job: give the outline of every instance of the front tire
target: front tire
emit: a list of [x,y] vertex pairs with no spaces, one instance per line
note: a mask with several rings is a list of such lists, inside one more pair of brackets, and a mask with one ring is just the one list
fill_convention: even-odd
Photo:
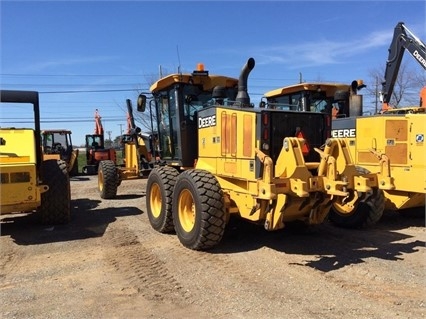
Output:
[[161,233],[169,233],[174,231],[172,211],[172,196],[174,185],[179,174],[177,170],[168,166],[161,166],[153,169],[149,174],[146,189],[146,201],[147,213],[151,226],[157,231]]
[[[362,228],[369,227],[377,223],[381,218],[383,214],[385,206],[385,199],[384,192],[379,189],[373,189],[373,194],[364,201],[358,203],[354,209],[351,213],[341,213],[337,208],[332,206],[329,215],[329,220],[335,225],[344,228]],[[356,167],[358,173],[362,175],[370,173],[365,169],[360,167]]]
[[223,194],[220,185],[214,176],[210,173],[206,171],[193,169],[180,174],[177,180],[174,188],[172,205],[173,209],[173,218],[176,232],[180,241],[185,247],[195,250],[207,250],[217,245],[221,240],[223,236],[226,224],[226,215],[224,207]]
[[49,160],[43,161],[41,165],[41,171],[42,183],[49,185],[49,190],[41,194],[41,205],[40,209],[41,215],[41,222],[44,224],[67,224],[70,220],[70,201],[71,195],[69,175],[67,169],[67,165],[66,161],[53,159]]
[[100,195],[101,199],[110,199],[115,198],[117,194],[117,190],[119,183],[117,169],[113,161],[109,160],[104,160],[99,163],[98,174],[98,188]]

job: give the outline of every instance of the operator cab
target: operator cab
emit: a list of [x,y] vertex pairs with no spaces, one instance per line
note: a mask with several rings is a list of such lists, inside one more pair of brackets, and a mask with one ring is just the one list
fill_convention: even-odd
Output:
[[44,154],[59,154],[62,159],[67,161],[70,159],[73,149],[71,137],[71,131],[67,130],[42,130],[41,133],[42,149]]
[[103,135],[93,134],[91,135],[86,135],[85,137],[86,141],[86,145],[88,149],[92,148],[93,149],[103,149],[104,147],[104,140]]
[[318,112],[330,114],[330,115],[334,113],[335,117],[345,117],[349,116],[349,94],[348,94],[350,86],[349,85],[334,83],[302,83],[284,87],[267,92],[261,102],[260,107],[301,112]]
[[[238,80],[233,78],[222,76],[209,75],[209,72],[204,70],[204,66],[199,64],[197,70],[189,74],[173,74],[159,80],[151,86],[151,90],[153,97],[154,110],[151,118],[152,124],[152,132],[159,132],[153,140],[151,152],[163,161],[173,166],[186,167],[193,167],[198,153],[197,137],[199,124],[197,117],[198,112],[202,109],[216,104],[225,105],[229,105],[235,103],[238,90]],[[138,111],[143,104],[138,104]]]

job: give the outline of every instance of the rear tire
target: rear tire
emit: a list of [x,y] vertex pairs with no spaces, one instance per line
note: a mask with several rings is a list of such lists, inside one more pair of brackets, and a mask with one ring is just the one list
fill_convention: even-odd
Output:
[[168,166],[161,166],[153,169],[149,174],[146,189],[146,200],[147,214],[152,227],[159,232],[164,233],[174,232],[174,229],[172,211],[172,196],[174,185],[179,174],[177,170]]
[[[371,226],[377,223],[381,218],[383,214],[385,206],[385,199],[384,192],[379,189],[373,189],[373,193],[367,200],[363,202],[359,202],[355,208],[352,213],[346,214],[340,213],[336,208],[332,207],[329,214],[329,220],[337,226],[344,228],[362,228]],[[368,174],[369,171],[361,167],[356,167],[358,174]]]
[[117,169],[113,161],[109,160],[104,160],[99,163],[98,174],[98,188],[100,195],[101,199],[110,199],[115,198],[117,194],[117,190],[119,183],[118,175],[117,173]]
[[41,194],[41,205],[40,209],[41,215],[41,222],[44,224],[65,224],[70,222],[70,184],[69,175],[67,169],[67,164],[64,160],[49,160],[43,161],[41,165],[41,172],[42,183],[49,186],[49,190]]
[[206,171],[193,169],[186,171],[179,175],[174,188],[172,205],[173,209],[173,217],[176,233],[181,243],[189,249],[198,250],[207,250],[217,245],[221,240],[223,236],[226,224],[226,216],[224,207],[223,194],[220,185],[214,176],[210,173]]

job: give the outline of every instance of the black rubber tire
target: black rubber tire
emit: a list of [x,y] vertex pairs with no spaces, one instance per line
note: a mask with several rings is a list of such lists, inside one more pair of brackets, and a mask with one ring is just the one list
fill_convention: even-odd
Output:
[[[348,214],[342,214],[332,207],[328,216],[330,221],[335,225],[344,228],[363,228],[372,226],[378,222],[381,218],[384,212],[385,204],[385,199],[384,192],[379,189],[373,189],[373,193],[365,202],[361,202],[357,205],[352,213]],[[356,167],[358,174],[367,174],[370,172],[362,167]]]
[[119,184],[119,180],[118,176],[117,169],[114,162],[110,160],[104,160],[99,163],[98,174],[98,188],[100,195],[101,199],[112,199],[116,197],[117,193],[117,189]]
[[213,175],[207,171],[201,170],[191,169],[180,174],[176,182],[173,192],[173,196],[172,207],[175,230],[180,241],[185,247],[195,250],[207,250],[217,245],[221,240],[225,231],[226,221],[226,215],[224,207],[223,193],[219,183]]
[[67,169],[67,165],[66,161],[53,159],[51,160],[42,161],[40,175],[41,175],[42,183],[49,186],[49,190],[41,194],[41,205],[40,210],[42,223],[51,225],[60,224],[67,224],[70,220],[70,203],[71,193],[69,175]]
[[179,173],[176,169],[168,166],[161,166],[153,169],[150,173],[148,177],[146,189],[146,200],[147,214],[152,227],[159,232],[164,233],[169,233],[174,231],[174,228],[172,212],[172,195],[174,186]]

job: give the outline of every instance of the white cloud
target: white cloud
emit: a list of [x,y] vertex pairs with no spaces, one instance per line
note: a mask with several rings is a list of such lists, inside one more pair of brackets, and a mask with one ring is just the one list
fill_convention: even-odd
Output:
[[46,71],[58,69],[58,68],[68,66],[83,66],[88,64],[99,63],[115,60],[115,57],[107,56],[93,56],[89,57],[71,57],[69,58],[65,57],[57,59],[52,59],[44,61],[33,63],[29,65],[24,66],[16,73],[33,73],[38,72],[38,73]]
[[392,37],[392,33],[387,32],[377,32],[349,41],[340,42],[328,40],[321,40],[314,42],[310,41],[305,43],[298,43],[290,45],[286,44],[285,45],[265,47],[256,54],[258,63],[261,64],[285,64],[288,68],[295,69],[302,67],[307,67],[345,63],[351,58],[355,58],[367,53],[373,49],[389,45]]

